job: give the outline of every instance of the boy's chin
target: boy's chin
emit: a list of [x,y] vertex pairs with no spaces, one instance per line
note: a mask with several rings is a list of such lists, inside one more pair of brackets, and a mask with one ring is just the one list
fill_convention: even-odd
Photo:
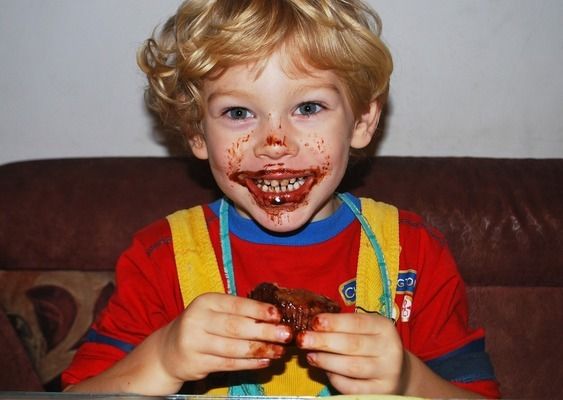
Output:
[[269,231],[279,233],[289,233],[297,230],[303,227],[312,217],[307,209],[293,209],[289,207],[279,206],[281,207],[273,207],[266,209],[258,208],[251,211],[251,216],[260,226]]
[[332,202],[337,201],[332,197],[326,201],[319,204],[306,198],[299,202],[283,201],[278,204],[275,202],[265,202],[252,196],[244,196],[236,207],[239,213],[245,217],[252,219],[266,230],[278,233],[289,233],[293,231],[297,231],[310,221],[325,218],[330,214],[332,209],[336,207]]
[[266,230],[271,232],[280,233],[290,233],[298,230],[304,226],[307,221],[297,221],[293,218],[289,217],[289,218],[277,221],[274,221],[266,219],[261,221],[257,220],[258,224],[262,226]]

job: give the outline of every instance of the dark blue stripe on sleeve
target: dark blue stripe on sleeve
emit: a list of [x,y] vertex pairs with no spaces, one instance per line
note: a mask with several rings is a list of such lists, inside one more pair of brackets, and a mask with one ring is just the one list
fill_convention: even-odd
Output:
[[479,352],[485,352],[485,343],[484,339],[478,339],[473,341],[458,349],[454,350],[439,357],[431,360],[427,362],[427,364],[432,363],[439,363],[445,361],[446,359],[454,357],[463,354]]
[[86,336],[86,342],[90,342],[95,343],[110,345],[119,349],[127,353],[131,352],[135,347],[135,346],[129,343],[104,335],[100,334],[96,331],[94,329],[90,329]]
[[493,368],[488,355],[485,351],[484,339],[480,339],[470,343],[463,347],[455,350],[440,357],[425,362],[436,374],[449,381],[453,382],[468,383],[481,380],[494,380],[495,376]]

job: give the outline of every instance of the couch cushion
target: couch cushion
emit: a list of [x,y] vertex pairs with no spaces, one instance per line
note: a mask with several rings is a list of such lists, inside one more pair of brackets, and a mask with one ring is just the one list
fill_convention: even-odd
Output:
[[204,164],[193,159],[157,158],[97,158],[91,159],[67,159],[23,161],[0,166],[0,210],[11,210],[0,214],[0,269],[33,269],[52,270],[65,269],[88,270],[113,270],[118,256],[129,244],[134,233],[146,225],[178,209],[202,202],[210,201],[216,197],[211,178],[201,177],[207,170]]
[[528,398],[563,399],[563,384],[561,362],[563,358],[563,347],[562,343],[563,323],[563,288],[547,287],[473,287],[468,290],[470,306],[470,322],[473,326],[480,325],[486,329],[486,345],[494,366],[497,377],[501,385],[501,392],[504,398]]

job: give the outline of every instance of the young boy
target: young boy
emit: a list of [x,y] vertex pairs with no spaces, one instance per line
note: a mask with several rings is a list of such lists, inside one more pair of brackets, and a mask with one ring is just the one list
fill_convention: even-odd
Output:
[[[67,391],[130,392],[157,395],[177,393],[185,383],[189,391],[226,395],[310,395],[387,393],[431,397],[498,396],[498,388],[483,345],[484,333],[468,329],[464,286],[442,236],[424,225],[418,216],[383,204],[335,192],[347,168],[350,149],[361,149],[371,142],[387,92],[392,63],[388,50],[379,38],[380,23],[375,13],[358,0],[236,0],[189,0],[182,4],[155,39],[149,39],[139,54],[139,64],[149,77],[148,102],[168,126],[182,132],[196,158],[208,160],[213,176],[225,197],[213,203],[176,213],[143,229],[117,263],[117,291],[62,378]],[[246,297],[260,282],[275,282],[283,287],[308,289],[339,301],[343,313],[317,315],[310,329],[293,336],[276,307]]]

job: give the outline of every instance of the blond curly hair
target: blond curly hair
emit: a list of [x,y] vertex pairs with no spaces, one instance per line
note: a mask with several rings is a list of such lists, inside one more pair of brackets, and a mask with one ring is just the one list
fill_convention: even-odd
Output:
[[354,115],[359,116],[373,100],[385,101],[392,69],[392,60],[389,50],[380,38],[381,24],[380,17],[361,0],[187,0],[181,4],[176,13],[140,47],[137,57],[138,64],[149,80],[145,95],[148,107],[158,114],[164,126],[180,133],[186,138],[203,133],[201,125],[204,111],[201,92],[203,79],[212,79],[230,66],[253,63],[259,67],[276,51],[282,49],[292,67],[304,72],[311,68],[333,71],[343,81]]

